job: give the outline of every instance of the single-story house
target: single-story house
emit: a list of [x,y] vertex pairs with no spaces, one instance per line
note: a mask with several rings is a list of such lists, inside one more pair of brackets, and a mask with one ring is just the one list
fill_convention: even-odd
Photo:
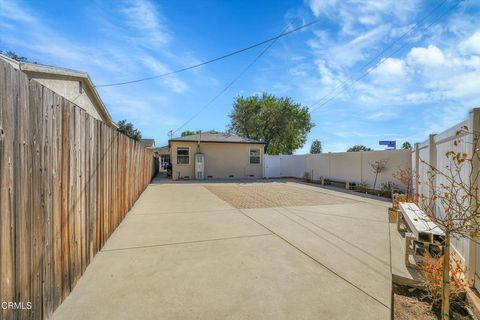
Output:
[[169,164],[171,163],[170,159],[170,149],[168,145],[167,146],[157,147],[153,149],[153,152],[158,156],[159,160],[159,171],[162,172],[166,172]]
[[229,179],[262,178],[264,173],[263,171],[264,157],[264,142],[224,133],[212,132],[205,132],[176,138],[169,140],[169,144],[171,156],[172,172],[172,179]]
[[107,110],[88,74],[89,73],[64,68],[33,63],[21,62],[14,60],[4,55],[0,54],[0,58],[11,65],[16,69],[26,73],[29,79],[33,79],[42,85],[60,95],[85,110],[88,114],[113,128],[117,127]]
[[142,139],[139,141],[145,148],[150,149],[154,149],[156,147],[154,139]]

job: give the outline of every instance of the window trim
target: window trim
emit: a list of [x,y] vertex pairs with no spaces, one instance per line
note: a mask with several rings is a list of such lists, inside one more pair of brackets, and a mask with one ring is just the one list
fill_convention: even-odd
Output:
[[[261,148],[255,147],[250,147],[249,150],[249,164],[252,165],[261,165],[262,163],[262,157]],[[259,157],[259,162],[257,163],[252,163],[251,160],[252,157],[251,152],[253,150],[258,150],[259,152],[258,159]],[[254,157],[256,157],[255,155]]]
[[[191,147],[189,146],[177,146],[175,149],[175,164],[178,165],[191,165]],[[186,163],[178,163],[178,149],[181,148],[188,149],[188,164]]]

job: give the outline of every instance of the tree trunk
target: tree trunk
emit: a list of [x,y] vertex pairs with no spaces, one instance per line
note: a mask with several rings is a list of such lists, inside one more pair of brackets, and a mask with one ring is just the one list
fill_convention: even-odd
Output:
[[447,231],[445,235],[444,253],[443,276],[442,295],[441,318],[443,320],[449,320],[450,298],[450,235]]
[[376,181],[377,183],[378,172],[376,172],[375,177],[373,188],[373,190],[376,190]]

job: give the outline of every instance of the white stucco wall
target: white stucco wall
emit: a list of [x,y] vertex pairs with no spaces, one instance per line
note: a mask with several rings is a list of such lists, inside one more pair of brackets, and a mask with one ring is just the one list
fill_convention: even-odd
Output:
[[[204,161],[205,179],[243,179],[254,178],[258,179],[263,177],[263,164],[264,160],[263,151],[263,145],[259,144],[237,143],[221,143],[201,142],[200,145],[196,142],[191,142],[171,141],[171,147],[172,171],[172,178],[175,179],[183,178],[194,179],[195,173],[194,155],[197,153],[203,153],[205,158]],[[177,164],[177,147],[186,147],[190,148],[190,164]],[[260,164],[250,164],[250,149],[258,149],[260,152]]]
[[80,80],[78,78],[64,77],[59,78],[58,76],[52,77],[46,74],[34,74],[30,73],[29,77],[35,80],[41,84],[76,104],[83,109],[89,114],[100,121],[105,121],[100,114],[95,106],[94,101],[91,94],[87,88],[85,83],[82,84],[82,93],[80,93]]

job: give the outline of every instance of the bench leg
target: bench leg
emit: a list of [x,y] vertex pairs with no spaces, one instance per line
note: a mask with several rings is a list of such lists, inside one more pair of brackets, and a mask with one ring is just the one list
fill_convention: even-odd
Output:
[[397,219],[397,231],[401,232],[405,231],[403,227],[400,225],[404,224],[403,214],[399,213]]
[[415,255],[415,243],[414,245],[415,237],[411,234],[406,234],[405,237],[405,265],[410,268],[419,269],[419,267],[417,264],[410,262],[410,256],[414,257]]

